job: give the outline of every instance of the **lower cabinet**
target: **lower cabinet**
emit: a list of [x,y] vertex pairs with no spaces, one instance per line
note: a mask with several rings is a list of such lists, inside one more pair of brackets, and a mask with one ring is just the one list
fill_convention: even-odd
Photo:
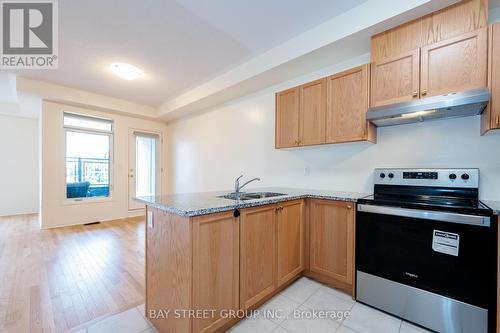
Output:
[[240,260],[240,306],[246,310],[272,293],[277,288],[276,281],[276,220],[279,207],[275,205],[271,205],[242,210],[241,215],[241,220],[240,247],[241,251]]
[[240,238],[241,242],[240,271],[240,306],[244,309],[251,308],[273,293],[278,288],[300,275],[304,269],[304,205],[302,199],[268,206],[246,209],[241,212],[241,231]]
[[[159,332],[200,333],[223,332],[236,322],[237,318],[226,317],[229,311],[256,307],[302,274],[305,269],[305,261],[309,258],[310,266],[307,274],[314,278],[350,292],[353,287],[354,210],[352,203],[323,200],[308,200],[309,215],[306,220],[304,199],[285,202],[240,210],[240,216],[233,211],[212,214],[196,217],[183,217],[148,206],[148,222],[146,226],[146,314]],[[309,229],[309,236],[306,240],[306,221]]]
[[349,202],[322,200],[311,200],[309,203],[309,266],[310,275],[337,288],[342,289],[349,293],[353,293],[354,281],[354,228],[355,213],[354,204]]
[[277,219],[277,271],[278,287],[282,286],[300,274],[304,269],[304,205],[302,201],[283,202],[279,208]]
[[195,217],[192,222],[193,246],[193,298],[193,309],[198,310],[206,309],[215,310],[213,315],[193,320],[193,332],[213,332],[229,322],[229,319],[221,317],[221,310],[239,310],[239,218],[235,218],[232,211],[227,212]]

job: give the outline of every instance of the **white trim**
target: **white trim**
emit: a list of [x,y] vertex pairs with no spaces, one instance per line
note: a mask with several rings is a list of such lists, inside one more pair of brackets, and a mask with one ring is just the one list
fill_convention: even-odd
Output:
[[[163,133],[158,131],[141,129],[142,128],[129,127],[129,131],[128,140],[129,144],[128,149],[127,179],[128,183],[128,203],[127,205],[129,213],[130,212],[138,209],[130,208],[131,194],[130,181],[129,177],[130,171],[131,150],[132,148],[130,145],[131,141],[131,137],[136,135],[136,133],[141,134],[150,134],[154,135],[157,140],[156,155],[156,188],[155,195],[161,195],[163,191],[162,192],[163,176],[163,156],[162,152],[163,148]],[[135,150],[135,143],[134,148]]]

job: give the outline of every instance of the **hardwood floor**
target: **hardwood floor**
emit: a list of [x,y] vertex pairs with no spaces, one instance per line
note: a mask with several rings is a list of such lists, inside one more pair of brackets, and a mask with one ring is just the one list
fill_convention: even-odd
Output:
[[95,319],[130,308],[144,302],[144,218],[133,218],[101,223],[96,225],[67,227],[47,230],[39,230],[37,214],[12,217],[0,217],[0,332],[18,333],[33,332],[66,332],[70,329]]

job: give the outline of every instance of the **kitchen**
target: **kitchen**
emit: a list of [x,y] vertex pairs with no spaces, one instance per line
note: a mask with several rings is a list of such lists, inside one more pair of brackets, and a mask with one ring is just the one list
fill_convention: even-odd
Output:
[[[496,273],[497,232],[495,211],[479,201],[479,170],[468,168],[447,169],[433,167],[451,159],[436,146],[463,144],[459,142],[446,142],[449,129],[443,124],[435,124],[442,134],[408,125],[438,119],[450,126],[462,126],[463,117],[481,115],[481,126],[474,135],[479,137],[497,126],[497,117],[494,113],[495,25],[488,29],[479,7],[468,7],[469,3],[454,6],[407,23],[371,37],[371,62],[277,92],[275,96],[275,149],[288,149],[306,164],[311,152],[301,152],[299,147],[314,146],[317,153],[331,153],[323,145],[362,141],[360,148],[338,147],[355,152],[345,154],[363,164],[361,156],[370,144],[385,145],[388,134],[376,137],[387,125],[402,143],[373,170],[374,197],[367,197],[367,193],[347,193],[272,187],[279,175],[272,174],[261,188],[253,178],[255,190],[241,191],[237,177],[234,191],[185,194],[139,199],[148,205],[146,254],[147,260],[146,309],[172,308],[252,310],[267,307],[265,303],[303,275],[349,294],[353,299],[431,330],[442,332],[486,332],[495,330],[495,315],[476,312],[481,302],[486,312],[496,314]],[[159,331],[219,332],[231,327],[241,319],[214,314],[208,317],[149,319]],[[200,150],[209,145],[196,141],[209,133],[194,133],[201,125],[195,119],[180,123],[172,135],[174,144],[182,143],[182,147],[171,147],[183,160],[174,164],[184,169],[190,155],[181,151],[189,144]],[[217,139],[211,138],[212,152],[203,152],[206,163],[238,157],[238,141],[230,151],[217,152]],[[484,283],[482,301],[472,301],[463,293],[448,286],[455,279],[459,290],[466,282],[477,286]],[[310,181],[311,167],[306,165],[297,180],[306,183],[342,183],[342,189],[352,189],[354,185],[326,179],[324,174]],[[341,174],[330,177],[352,179],[349,174],[364,166],[351,164],[354,170],[346,170],[341,154],[329,158]],[[486,226],[454,233],[450,223]],[[478,217],[480,222],[460,222],[465,213]],[[180,189],[196,188],[194,179],[178,185]],[[216,167],[204,166],[216,174],[227,171],[215,162]],[[228,111],[213,110],[210,117],[225,117]],[[463,235],[482,231],[485,235],[469,240]],[[247,110],[255,122],[269,120]],[[461,251],[473,261],[446,259],[461,256]],[[279,173],[281,167],[277,164],[265,171]],[[175,272],[161,269],[164,265],[181,268]],[[222,108],[234,110],[245,101]],[[429,151],[428,164],[423,161],[424,149]],[[472,270],[482,278],[473,283]],[[173,281],[167,289],[158,281]],[[401,252],[407,256],[389,256],[390,252]],[[230,130],[219,138],[236,135]],[[418,239],[405,229],[414,228]],[[413,142],[404,142],[405,131]],[[422,263],[414,258],[421,255],[426,257]],[[480,267],[472,264],[483,256]],[[192,170],[179,170],[180,174],[196,171]],[[386,165],[398,167],[378,169]],[[406,272],[409,263],[413,272]],[[168,291],[176,289],[175,297]],[[194,127],[190,135],[187,126]],[[404,222],[411,224],[398,228]]]
[[[40,0],[54,5],[52,28],[59,31],[52,52],[56,68],[1,68],[0,80],[0,149],[8,159],[0,165],[0,232],[0,332],[148,333],[193,332],[334,332],[339,333],[500,332],[500,252],[498,222],[500,211],[500,80],[500,2],[496,0],[386,0],[259,2],[203,2],[188,0],[109,3],[95,0],[66,2]],[[1,10],[25,10],[5,0]],[[34,27],[33,33],[44,44],[46,36]]]

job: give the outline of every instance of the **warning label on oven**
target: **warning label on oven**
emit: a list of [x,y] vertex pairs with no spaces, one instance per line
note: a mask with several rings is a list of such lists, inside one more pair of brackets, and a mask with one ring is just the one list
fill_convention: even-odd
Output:
[[433,236],[432,249],[437,252],[455,256],[458,256],[459,248],[459,242],[460,238],[458,234],[436,230],[433,231]]

